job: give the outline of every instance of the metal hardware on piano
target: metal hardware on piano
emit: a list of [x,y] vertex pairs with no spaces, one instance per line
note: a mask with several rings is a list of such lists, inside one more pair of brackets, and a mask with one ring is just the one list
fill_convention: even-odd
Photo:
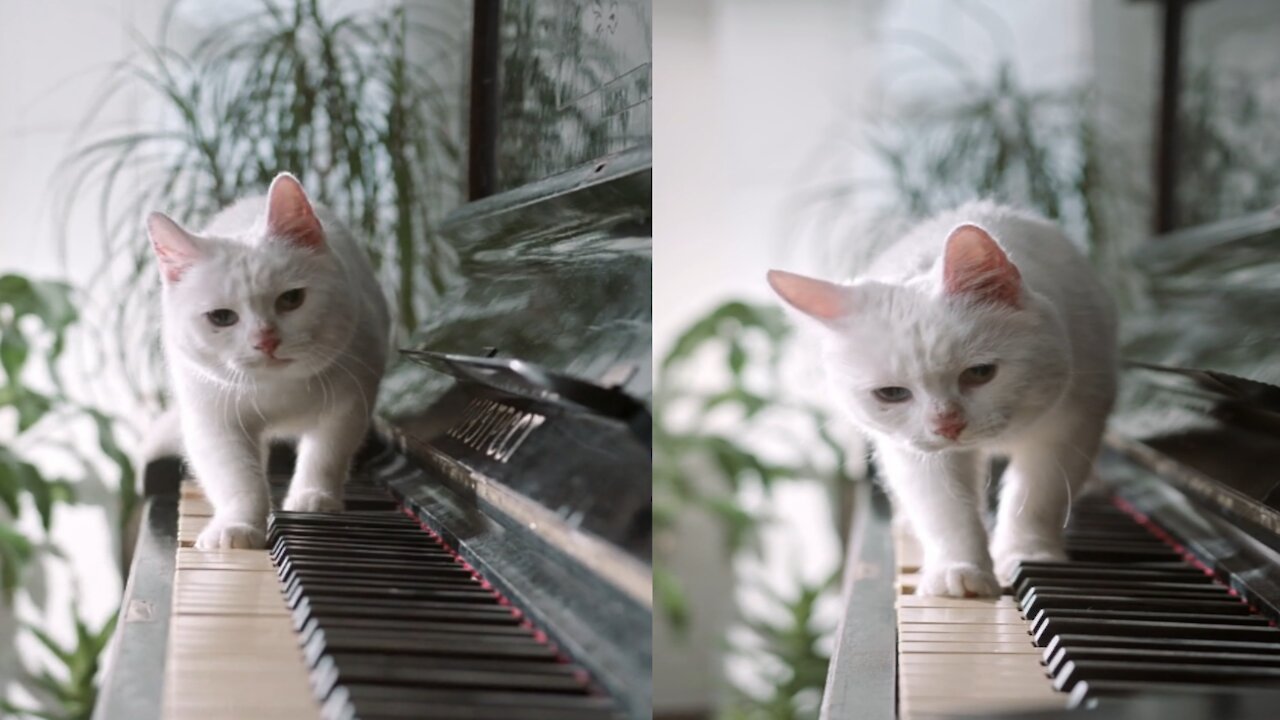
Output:
[[[269,551],[196,552],[189,544],[212,510],[174,458],[154,458],[144,472],[144,511],[118,629],[94,715],[97,720],[250,718],[471,718],[559,720],[650,717],[651,713],[651,209],[648,1],[622,1],[608,25],[538,24],[504,27],[503,6],[553,14],[576,4],[545,0],[515,6],[476,0],[468,202],[450,215],[441,231],[456,254],[456,272],[383,380],[372,437],[352,471],[345,514],[311,515],[277,512],[270,518]],[[542,108],[500,77],[550,48],[573,99]],[[288,455],[273,456],[272,479],[278,497],[289,472]],[[595,34],[568,38],[521,35],[542,32]]]
[[[1039,718],[1074,717],[1077,709],[1092,708],[1087,717],[1274,718],[1280,691],[1280,509],[1276,470],[1280,465],[1280,387],[1222,372],[1133,362],[1124,371],[1129,401],[1108,436],[1097,466],[1098,486],[1075,503],[1066,529],[1069,563],[1024,563],[1007,594],[997,600],[926,598],[913,594],[920,554],[913,539],[893,531],[887,498],[874,482],[862,483],[845,575],[843,611],[821,710],[824,720],[902,717]],[[1187,232],[1157,241],[1217,252],[1236,246],[1272,244],[1280,237],[1280,223],[1272,212]],[[1186,299],[1212,309],[1212,298]]]

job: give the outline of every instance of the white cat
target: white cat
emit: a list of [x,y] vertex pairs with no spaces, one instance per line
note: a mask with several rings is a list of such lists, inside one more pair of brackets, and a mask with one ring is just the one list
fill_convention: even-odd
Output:
[[[982,201],[930,219],[887,247],[853,281],[840,285],[781,271],[769,272],[770,285],[787,303],[818,322],[825,371],[842,408],[872,440],[897,510],[907,516],[925,554],[918,592],[932,596],[996,595],[1020,560],[1063,560],[1062,528],[1072,494],[1088,478],[1116,391],[1116,326],[1114,306],[1083,255],[1058,228],[1044,219]],[[1009,456],[989,551],[984,521],[988,458],[993,455]]]
[[283,509],[309,512],[342,510],[343,487],[353,455],[364,439],[387,354],[389,318],[384,297],[364,254],[351,235],[324,207],[313,207],[300,183],[288,173],[275,177],[266,196],[246,198],[221,211],[199,234],[188,232],[164,214],[152,213],[146,223],[163,279],[163,343],[173,387],[186,457],[216,512],[195,545],[200,548],[263,548],[269,501],[264,469],[269,438],[297,438],[297,464]]

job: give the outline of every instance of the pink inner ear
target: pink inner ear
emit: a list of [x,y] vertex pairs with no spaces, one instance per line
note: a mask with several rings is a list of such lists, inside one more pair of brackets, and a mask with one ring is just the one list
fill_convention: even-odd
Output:
[[269,236],[284,239],[298,246],[318,249],[324,247],[324,236],[323,229],[300,183],[291,174],[283,173],[275,178],[268,192],[267,229]]
[[1021,284],[1020,273],[994,239],[984,230],[974,225],[966,224],[954,229],[946,241],[943,275],[945,293],[952,295],[967,295],[981,300],[1018,308],[1021,303]]
[[164,279],[170,283],[177,283],[182,276],[195,262],[199,256],[199,251],[189,234],[174,221],[161,213],[151,213],[147,219],[147,227],[150,240]]
[[848,313],[848,288],[821,280],[779,270],[770,270],[767,274],[768,281],[776,293],[789,304],[798,310],[812,317],[822,320],[834,320]]

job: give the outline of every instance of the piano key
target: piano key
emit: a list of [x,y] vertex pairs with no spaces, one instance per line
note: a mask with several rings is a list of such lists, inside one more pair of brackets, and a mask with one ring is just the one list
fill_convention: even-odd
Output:
[[1063,664],[1054,678],[1054,686],[1061,690],[1069,690],[1080,680],[1104,680],[1113,682],[1176,683],[1243,685],[1257,687],[1280,687],[1280,667],[1262,667],[1199,665],[1170,663],[1153,663],[1119,662],[1099,660],[1068,661]]
[[337,583],[310,583],[298,588],[286,595],[286,604],[294,608],[303,595],[318,598],[359,598],[415,600],[480,604],[494,602],[493,592],[482,588],[428,589],[370,587]]
[[1248,606],[1239,600],[1224,593],[1221,599],[1200,599],[1156,597],[1139,598],[1108,594],[1080,595],[1045,593],[1034,590],[1023,598],[1021,606],[1024,613],[1033,618],[1039,611],[1047,609],[1061,610],[1076,609],[1116,610],[1128,609],[1151,610],[1167,609],[1176,612],[1195,612],[1199,611],[1226,614],[1246,615],[1250,613]]
[[1162,696],[1205,696],[1222,697],[1229,693],[1234,696],[1244,694],[1252,697],[1269,699],[1274,698],[1273,702],[1280,704],[1280,690],[1263,687],[1242,687],[1238,686],[1190,683],[1129,682],[1101,680],[1082,680],[1075,685],[1070,693],[1068,708],[1073,709],[1087,707],[1088,701],[1100,698],[1119,698],[1140,694],[1148,694]]
[[1021,566],[1013,573],[1010,584],[1021,594],[1024,588],[1037,584],[1054,584],[1054,580],[1071,582],[1116,581],[1127,582],[1142,581],[1195,584],[1213,584],[1213,579],[1202,571],[1194,567],[1154,569],[1132,569],[1116,566],[1110,568],[1094,567],[1073,567],[1069,562],[1056,565]]
[[1060,647],[1045,664],[1049,673],[1055,674],[1067,660],[1106,660],[1124,662],[1167,663],[1258,666],[1263,667],[1280,667],[1280,654],[1240,653],[1205,651],[1131,649],[1104,647]]
[[1132,636],[1160,638],[1205,639],[1228,641],[1280,642],[1280,630],[1269,626],[1254,627],[1218,624],[1125,620],[1103,620],[1080,618],[1047,618],[1033,635],[1037,645],[1046,646],[1054,636],[1066,633],[1100,635]]
[[304,596],[294,608],[294,615],[306,619],[316,614],[336,618],[383,618],[408,622],[438,622],[519,625],[522,617],[511,608],[503,605],[463,605],[451,603],[415,600],[403,601],[361,600],[362,601],[312,599]]
[[473,589],[484,591],[480,583],[473,578],[441,577],[414,577],[410,576],[390,577],[376,577],[329,574],[324,575],[308,574],[295,574],[284,583],[284,591],[289,595],[306,583],[341,585],[349,583],[358,584],[363,588],[369,589],[394,588],[420,590],[440,590]]
[[1073,561],[1094,561],[1129,564],[1163,562],[1171,562],[1181,560],[1182,556],[1178,553],[1166,547],[1137,547],[1131,548],[1100,545],[1084,545],[1068,545],[1066,550]]
[[1023,590],[1017,593],[1017,597],[1020,601],[1032,592],[1047,593],[1062,595],[1088,595],[1105,594],[1114,596],[1137,597],[1155,597],[1203,599],[1234,597],[1228,589],[1216,583],[1198,583],[1192,584],[1182,583],[1098,581],[1072,585],[1056,584],[1058,583],[1029,585]]
[[1040,611],[1031,618],[1033,635],[1044,623],[1054,619],[1125,620],[1247,626],[1265,627],[1269,625],[1269,620],[1256,615],[1233,615],[1209,613],[1181,613],[1169,611],[1095,610],[1089,609],[1054,609]]
[[1280,654],[1280,644],[1272,642],[1244,641],[1231,641],[1212,639],[1174,638],[1162,637],[1114,635],[1058,634],[1044,648],[1043,657],[1047,660],[1059,649],[1069,647],[1081,648],[1092,647],[1100,647],[1122,649],[1136,649],[1182,651],[1214,651],[1269,654],[1276,653]]

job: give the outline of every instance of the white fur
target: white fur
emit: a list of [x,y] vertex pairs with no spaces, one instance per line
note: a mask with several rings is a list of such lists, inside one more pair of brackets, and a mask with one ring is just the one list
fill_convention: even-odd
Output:
[[[1062,529],[1071,497],[1088,478],[1116,389],[1116,328],[1113,304],[1083,255],[1055,225],[1031,215],[985,202],[970,204],[922,223],[882,251],[856,279],[839,287],[799,277],[788,301],[819,320],[822,361],[839,402],[853,422],[872,439],[896,507],[907,517],[925,552],[919,592],[934,595],[993,595],[1021,559],[1063,559]],[[998,243],[1021,276],[1021,302],[1015,306],[973,301],[944,289],[944,248],[951,232],[966,223],[982,228]],[[983,521],[988,462],[992,455],[1009,456],[990,548]],[[937,434],[930,424],[943,408],[961,413],[968,425],[954,441]],[[958,379],[966,367],[995,363],[998,372],[987,384],[964,388]],[[871,392],[885,386],[907,387],[914,395],[907,403],[884,403]]]
[[[165,279],[163,290],[163,339],[187,459],[216,512],[196,543],[199,548],[263,547],[269,500],[264,471],[268,441],[275,438],[298,439],[298,459],[283,509],[294,511],[333,511],[342,509],[342,491],[352,457],[365,436],[387,354],[389,319],[385,301],[364,253],[344,226],[322,207],[313,208],[323,232],[321,248],[301,247],[269,231],[267,224],[268,196],[245,198],[221,212],[197,235],[166,224],[164,216],[152,216],[152,244],[170,243],[193,258],[177,280]],[[283,362],[274,362],[255,347],[250,335],[265,322],[276,325],[280,343],[272,354]],[[305,287],[306,298],[298,309],[280,313],[275,303],[281,292]],[[235,311],[240,321],[227,328],[214,327],[205,313],[221,307]],[[271,186],[273,195],[284,176]]]

